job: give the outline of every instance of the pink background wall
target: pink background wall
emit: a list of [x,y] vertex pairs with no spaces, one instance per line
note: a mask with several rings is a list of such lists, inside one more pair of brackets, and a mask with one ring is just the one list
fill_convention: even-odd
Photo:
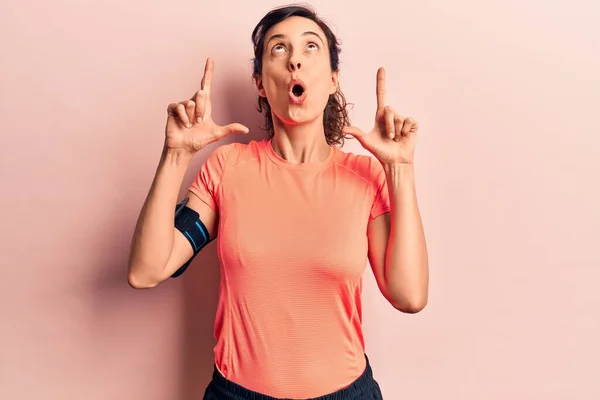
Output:
[[[353,123],[370,128],[375,109],[375,71],[381,64],[388,69],[389,101],[398,111],[420,119],[421,135],[417,152],[418,191],[430,249],[431,293],[429,306],[419,315],[404,315],[392,309],[378,293],[369,269],[366,275],[365,323],[368,351],[386,399],[600,399],[600,233],[600,96],[600,4],[596,1],[371,1],[340,6],[324,1],[312,2],[343,39],[342,87],[351,103]],[[263,14],[278,3],[267,1],[31,1],[5,2],[0,6],[1,166],[0,395],[1,399],[126,400],[200,399],[211,370],[212,331],[218,274],[214,244],[204,251],[188,274],[150,291],[135,291],[126,285],[126,257],[133,226],[157,165],[162,143],[167,103],[188,97],[198,88],[206,56],[216,59],[213,114],[217,123],[241,122],[254,129],[253,139],[261,136],[250,77],[251,30]],[[345,150],[362,152],[360,145],[350,140]],[[214,145],[195,159],[197,169]],[[186,186],[196,172],[190,170]]]

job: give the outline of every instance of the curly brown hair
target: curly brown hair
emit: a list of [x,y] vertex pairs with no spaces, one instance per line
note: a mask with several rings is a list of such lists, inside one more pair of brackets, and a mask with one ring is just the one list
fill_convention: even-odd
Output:
[[[339,71],[339,54],[341,50],[339,41],[327,24],[317,16],[316,12],[307,6],[285,6],[272,10],[264,16],[254,29],[252,33],[252,40],[254,47],[253,76],[258,77],[262,72],[262,59],[264,51],[264,43],[268,30],[278,23],[288,18],[295,16],[307,18],[315,22],[324,32],[327,40],[330,59],[331,71]],[[342,129],[346,126],[350,126],[350,121],[347,111],[348,104],[344,95],[338,86],[336,93],[330,95],[324,111],[323,120],[326,140],[329,145],[343,145],[345,138],[350,138],[342,133]],[[265,119],[264,129],[268,132],[270,138],[274,136],[273,122],[270,104],[265,97],[258,96],[258,103],[257,108],[260,113],[264,111]]]

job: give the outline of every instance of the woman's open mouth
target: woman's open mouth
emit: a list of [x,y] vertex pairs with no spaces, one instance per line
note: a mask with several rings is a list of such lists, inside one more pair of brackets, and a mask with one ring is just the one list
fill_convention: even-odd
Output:
[[306,97],[306,87],[302,81],[298,80],[293,80],[290,84],[289,92],[290,100],[293,104],[302,104]]

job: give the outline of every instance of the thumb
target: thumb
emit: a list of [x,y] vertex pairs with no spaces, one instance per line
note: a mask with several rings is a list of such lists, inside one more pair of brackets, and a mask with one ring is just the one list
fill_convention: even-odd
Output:
[[361,129],[355,126],[348,126],[350,127],[345,127],[342,129],[342,133],[345,134],[349,135],[355,138],[356,138],[362,145],[365,134]]
[[241,124],[237,123],[233,123],[219,128],[218,133],[220,137],[222,137],[230,135],[236,133],[240,133],[247,134],[250,130],[245,126]]
[[357,138],[360,136],[364,135],[364,132],[359,128],[355,126],[347,126],[343,128],[342,131],[344,134],[348,134],[352,136]]

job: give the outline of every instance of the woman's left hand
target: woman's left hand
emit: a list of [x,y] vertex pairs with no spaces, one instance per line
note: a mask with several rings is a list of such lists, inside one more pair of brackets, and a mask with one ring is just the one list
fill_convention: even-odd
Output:
[[368,133],[364,133],[360,128],[353,126],[344,128],[343,133],[355,137],[365,149],[372,153],[383,165],[402,164],[412,164],[413,160],[416,143],[416,137],[418,130],[418,124],[415,119],[397,114],[394,109],[386,104],[385,72],[383,68],[379,68],[377,72],[376,95],[377,93],[377,108],[374,128]]

